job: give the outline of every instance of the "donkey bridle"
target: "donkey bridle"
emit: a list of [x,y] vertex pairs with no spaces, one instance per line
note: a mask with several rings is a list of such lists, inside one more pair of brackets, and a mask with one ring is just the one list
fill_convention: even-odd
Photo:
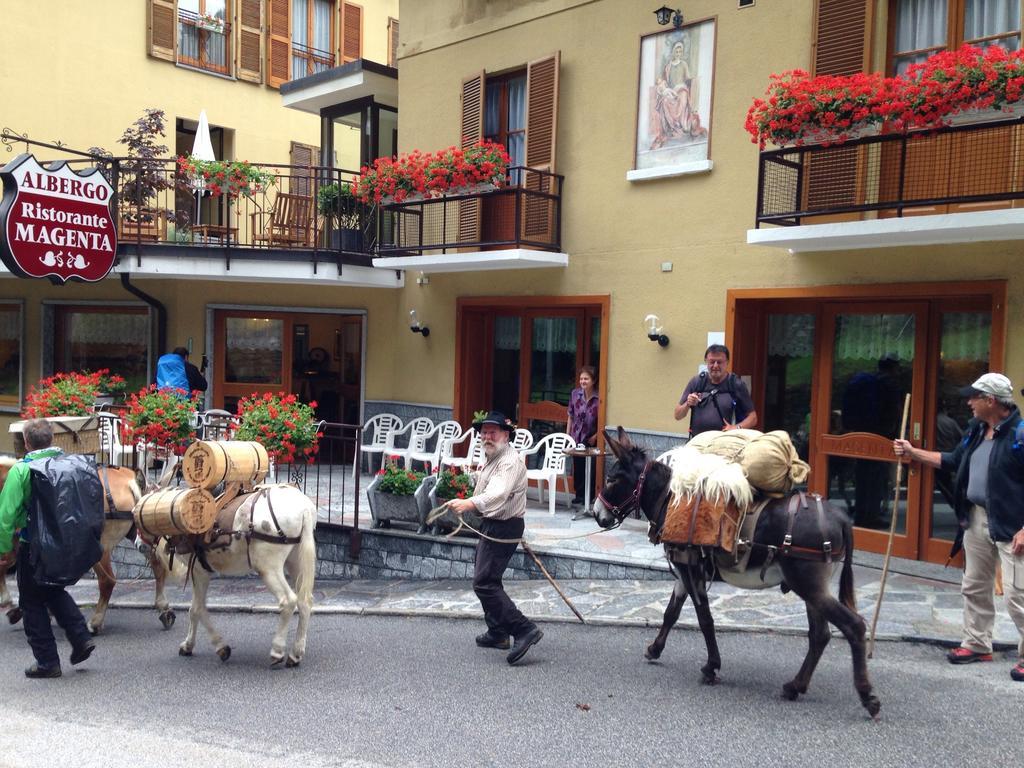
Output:
[[624,501],[619,504],[611,504],[605,496],[603,489],[598,494],[598,499],[611,513],[618,521],[620,525],[627,515],[635,509],[638,509],[644,485],[648,472],[656,462],[652,460],[648,460],[645,465],[639,476],[637,483],[633,491]]

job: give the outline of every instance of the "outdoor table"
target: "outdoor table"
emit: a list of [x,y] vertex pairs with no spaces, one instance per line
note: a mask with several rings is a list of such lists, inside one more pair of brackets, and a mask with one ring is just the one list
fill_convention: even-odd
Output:
[[232,241],[238,242],[238,227],[207,224],[209,225],[194,225],[192,229],[194,239],[197,236],[201,237],[203,242],[210,243],[210,241],[216,239],[222,244],[231,245]]
[[[586,447],[579,444],[576,448],[566,449],[564,455],[572,457],[580,457],[585,458],[585,481],[584,510],[583,514],[589,516],[591,512],[591,502],[590,493],[592,466],[592,462],[595,457],[612,455],[596,447]],[[577,519],[577,515],[572,519]]]

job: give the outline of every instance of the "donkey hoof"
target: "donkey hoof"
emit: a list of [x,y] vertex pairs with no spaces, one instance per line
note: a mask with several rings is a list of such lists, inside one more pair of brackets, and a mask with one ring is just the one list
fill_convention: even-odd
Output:
[[802,691],[795,685],[791,682],[784,684],[782,696],[787,700],[792,701],[797,700]]
[[159,613],[159,619],[165,631],[172,628],[176,620],[176,615],[173,610],[169,609]]
[[87,624],[87,628],[91,636],[96,636],[100,634],[102,626],[90,624]]
[[720,680],[714,668],[708,667],[701,667],[702,677],[702,683],[709,686],[718,684]]
[[271,666],[275,667],[279,665],[285,661],[285,655],[282,653],[278,654],[278,653],[273,652],[270,654],[271,662]]
[[664,648],[657,647],[655,644],[651,644],[645,649],[644,658],[649,661],[654,661],[659,659]]
[[22,616],[22,611],[19,607],[15,607],[8,610],[6,615],[8,620],[9,624],[16,624],[21,620]]
[[879,699],[873,695],[870,695],[863,699],[863,703],[869,714],[876,722],[881,720],[879,715],[881,706]]
[[215,650],[222,662],[227,662],[231,655],[231,649],[229,645],[225,645]]
[[285,662],[285,667],[291,668],[299,666],[301,659],[289,654]]
[[180,646],[178,650],[179,656],[186,657],[191,657],[193,654],[192,649],[188,648],[184,646]]

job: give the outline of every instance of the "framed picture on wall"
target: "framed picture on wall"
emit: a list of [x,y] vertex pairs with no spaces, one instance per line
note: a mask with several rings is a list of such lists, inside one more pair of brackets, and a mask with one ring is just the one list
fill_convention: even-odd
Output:
[[661,31],[641,37],[634,171],[661,169],[668,174],[708,170],[710,166],[711,124],[716,32],[715,18],[689,23],[680,28]]

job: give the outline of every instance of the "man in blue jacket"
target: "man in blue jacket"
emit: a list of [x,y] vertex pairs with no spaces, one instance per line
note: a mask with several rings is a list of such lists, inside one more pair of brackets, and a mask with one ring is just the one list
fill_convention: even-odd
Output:
[[1004,579],[1004,592],[1009,614],[1020,634],[1017,663],[1011,670],[1012,680],[1024,681],[1024,428],[1019,410],[1014,402],[1011,381],[1003,374],[987,373],[961,391],[974,415],[963,438],[953,451],[940,453],[922,450],[901,439],[894,440],[895,454],[955,473],[954,506],[960,526],[951,556],[962,546],[965,553],[965,566],[962,584],[964,603],[964,624],[962,645],[949,652],[948,659],[953,664],[992,661],[992,632],[995,618],[994,589],[996,568],[1001,562]]
[[208,386],[207,380],[196,366],[188,361],[189,353],[185,347],[177,347],[170,353],[161,356],[157,362],[155,380],[157,387],[161,389],[168,388],[181,390],[188,395],[195,391],[205,392]]

